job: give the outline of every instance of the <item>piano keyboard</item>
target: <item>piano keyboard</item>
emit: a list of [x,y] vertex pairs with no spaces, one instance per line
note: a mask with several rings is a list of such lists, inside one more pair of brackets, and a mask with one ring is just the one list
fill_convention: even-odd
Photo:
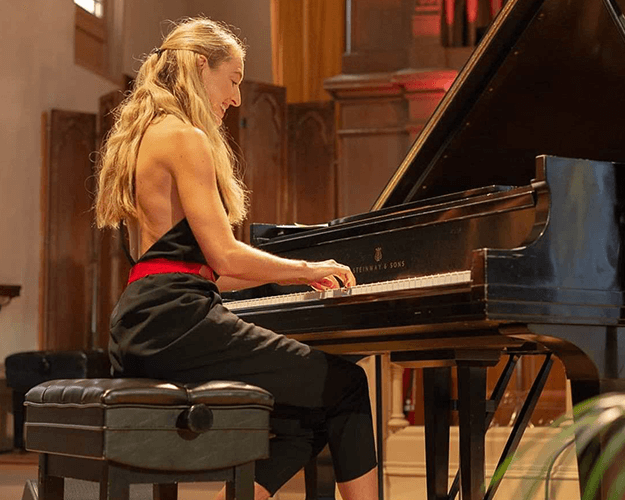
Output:
[[434,287],[471,282],[471,272],[467,270],[433,275],[407,278],[367,284],[356,285],[349,288],[334,289],[321,292],[312,291],[265,297],[244,300],[225,302],[226,307],[232,311],[247,309],[262,308],[273,305],[278,305],[301,302],[353,296]]

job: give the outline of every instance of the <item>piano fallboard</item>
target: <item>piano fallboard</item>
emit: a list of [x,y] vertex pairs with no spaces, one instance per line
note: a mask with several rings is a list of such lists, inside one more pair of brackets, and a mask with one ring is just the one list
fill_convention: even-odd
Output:
[[430,275],[471,269],[471,251],[476,248],[514,248],[524,244],[534,231],[534,226],[543,222],[536,212],[536,194],[531,185],[500,191],[493,191],[452,201],[435,199],[430,203],[422,203],[416,208],[399,207],[393,212],[380,215],[373,212],[356,220],[279,237],[262,243],[257,246],[273,254],[310,260],[321,260],[333,258],[351,267],[359,283],[371,283],[413,276]]

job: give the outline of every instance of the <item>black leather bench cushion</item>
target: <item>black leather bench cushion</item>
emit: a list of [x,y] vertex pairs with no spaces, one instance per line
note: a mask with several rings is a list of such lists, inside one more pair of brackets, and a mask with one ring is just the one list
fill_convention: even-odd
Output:
[[46,404],[100,405],[104,406],[125,405],[186,405],[201,404],[222,406],[223,405],[260,405],[271,409],[273,405],[273,397],[268,391],[242,382],[224,381],[212,381],[194,386],[186,386],[162,381],[147,379],[67,379],[47,381],[32,388],[26,395],[26,406],[33,403]]
[[[26,449],[39,452],[105,460],[142,468],[158,470],[205,470],[233,466],[268,456],[269,414],[273,406],[273,396],[263,389],[239,382],[213,381],[193,387],[146,379],[80,379],[48,381],[33,388],[26,394]],[[188,425],[191,413],[196,425]]]

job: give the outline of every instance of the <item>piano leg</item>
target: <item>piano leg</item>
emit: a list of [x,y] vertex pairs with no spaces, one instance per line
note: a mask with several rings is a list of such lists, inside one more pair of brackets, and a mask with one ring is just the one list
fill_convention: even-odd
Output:
[[384,500],[384,428],[385,424],[383,416],[384,415],[383,394],[382,386],[383,382],[382,377],[382,355],[375,355],[375,365],[376,411],[376,434],[377,456],[378,466],[377,470],[378,478],[378,500]]
[[[491,500],[500,482],[493,482],[485,493],[485,434],[504,394],[520,356],[524,354],[544,354],[526,346],[523,351],[510,351],[508,361],[493,390],[490,399],[486,400],[486,380],[487,368],[495,365],[500,356],[498,352],[482,352],[444,351],[430,354],[431,358],[438,360],[439,367],[423,367],[424,402],[425,414],[425,430],[427,493],[428,500],[454,500],[461,488],[463,499],[476,500]],[[546,354],[544,363],[516,420],[499,462],[499,466],[515,452],[546,382],[553,361],[550,354]],[[456,410],[459,414],[460,454],[460,470],[447,492],[448,483],[450,412]],[[394,355],[391,359],[396,362],[410,363],[418,362],[420,354],[407,352]],[[458,383],[458,401],[451,400],[450,392],[451,372],[452,366],[456,366]]]
[[449,456],[451,396],[450,392],[451,378],[451,367],[440,367],[436,368],[423,368],[424,406],[427,410],[424,414],[426,466],[427,500],[447,500],[448,493]]
[[458,383],[459,444],[460,452],[460,470],[461,496],[463,500],[477,500],[483,498],[485,491],[485,466],[486,400],[486,367],[467,365],[463,363],[458,363],[457,373]]
[[[496,411],[505,393],[507,387],[520,357],[519,353],[510,353],[508,359],[508,361],[495,386],[489,400],[490,408],[487,405],[487,415],[485,425],[487,431]],[[457,497],[459,491],[460,475],[458,470],[449,490],[448,499],[453,500]],[[497,490],[491,486],[487,492],[485,499],[489,500],[488,496],[490,492],[494,493]]]
[[[487,368],[497,365],[501,355],[500,350],[486,350],[443,349],[438,351],[414,352],[399,352],[391,354],[391,361],[408,366],[423,368],[424,403],[425,412],[426,480],[428,500],[453,500],[458,492],[456,483],[448,492],[449,470],[450,413],[457,409],[459,415],[460,461],[460,486],[463,500],[482,500],[485,490],[485,447],[484,440],[487,427],[486,398],[486,376]],[[450,393],[451,371],[455,366],[458,382],[458,401],[452,401]],[[499,385],[507,383],[516,361],[511,361],[506,369]],[[503,389],[498,389],[495,397],[498,401],[503,394]]]
[[[476,366],[472,363],[457,361],[458,394],[457,409],[459,414],[460,462],[460,486],[463,500],[478,500],[484,497],[485,469],[486,398],[486,366]],[[455,491],[452,496],[448,493],[449,461],[449,443],[450,413],[453,408],[450,392],[451,367],[423,368],[425,421],[426,470],[427,500],[445,500],[455,497]]]

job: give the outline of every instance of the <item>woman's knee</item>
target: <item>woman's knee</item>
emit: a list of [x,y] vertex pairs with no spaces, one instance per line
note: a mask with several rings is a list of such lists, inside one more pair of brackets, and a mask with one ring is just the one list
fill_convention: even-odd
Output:
[[359,365],[343,359],[339,359],[332,362],[334,366],[328,378],[328,382],[326,385],[327,406],[341,412],[351,409],[360,412],[364,411],[367,412],[370,405],[369,396],[369,389],[368,382],[365,370]]
[[360,385],[368,387],[368,379],[365,370],[360,365],[353,363],[355,377]]
[[350,391],[368,391],[368,379],[365,370],[359,365],[355,363],[348,361],[344,360],[346,364],[345,367],[349,372],[346,378],[350,381]]

